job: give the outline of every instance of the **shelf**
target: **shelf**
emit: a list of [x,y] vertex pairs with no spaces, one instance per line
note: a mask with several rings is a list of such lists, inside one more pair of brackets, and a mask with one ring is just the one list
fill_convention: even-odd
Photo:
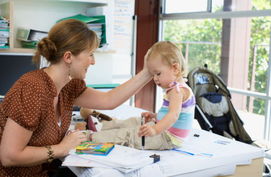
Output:
[[9,19],[10,23],[9,49],[0,49],[0,55],[15,55],[16,53],[26,55],[33,55],[35,49],[26,49],[22,48],[20,41],[16,39],[17,31],[19,28],[28,29],[33,29],[43,31],[49,31],[54,24],[60,19],[78,14],[86,15],[87,12],[94,7],[100,7],[108,5],[108,0],[37,0],[0,0],[0,15],[5,17],[5,18]]
[[89,3],[93,5],[93,7],[104,6],[106,6],[108,4],[107,0],[61,0],[59,1],[68,2],[76,2],[85,3]]
[[[35,50],[34,49],[22,48],[9,48],[7,49],[0,49],[0,55],[30,55],[28,56],[34,55]],[[116,52],[115,50],[111,49],[104,49],[98,48],[95,52],[95,53],[104,54],[112,54]]]
[[35,51],[34,49],[20,48],[10,48],[6,49],[0,49],[0,55],[26,55],[30,56],[34,55],[34,51]]

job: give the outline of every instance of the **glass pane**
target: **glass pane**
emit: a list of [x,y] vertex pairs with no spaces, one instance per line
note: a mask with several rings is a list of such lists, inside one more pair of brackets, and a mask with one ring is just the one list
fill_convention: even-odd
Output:
[[223,11],[224,0],[212,0],[212,12]]
[[[241,18],[226,19],[224,20],[218,19],[180,20],[168,20],[164,22],[163,40],[169,40],[177,44],[181,49],[185,58],[188,60],[189,67],[189,71],[193,68],[201,66],[206,63],[209,69],[217,74],[221,74],[220,68],[221,62],[221,56],[222,52],[226,52],[223,59],[225,59],[228,64],[228,68],[227,73],[223,73],[228,76],[227,86],[233,88],[261,93],[267,93],[267,77],[269,60],[271,25],[271,16],[267,17]],[[244,122],[248,122],[248,128],[255,139],[259,138],[263,138],[263,130],[266,100],[260,99],[239,94],[233,94],[231,100],[237,110],[242,113]],[[257,131],[253,132],[253,125]]]
[[[262,93],[266,93],[267,83],[267,73],[269,58],[269,44],[271,29],[271,17],[257,17],[253,18],[236,18],[231,20],[231,28],[226,27],[224,29],[221,22],[225,22],[219,19],[182,20],[165,21],[164,25],[163,40],[169,40],[176,43],[182,50],[184,56],[187,60],[189,65],[189,70],[207,64],[209,69],[218,74],[220,73],[220,63],[222,50],[228,52],[229,67],[233,67],[233,69],[229,68],[230,73],[226,73],[230,77],[228,81],[230,87]],[[238,74],[244,82],[241,88],[235,76],[232,72],[243,72]],[[221,43],[226,45],[228,40],[233,45],[222,49]],[[224,31],[229,31],[228,35],[224,33],[224,39],[222,42],[222,27]],[[243,36],[243,32],[247,32],[247,34]],[[244,24],[239,27],[238,24]],[[240,66],[243,70],[239,70]]]
[[221,42],[221,33],[222,21],[217,19],[205,19],[203,20],[188,20],[170,21],[166,21],[164,27],[164,40],[169,40],[175,42],[182,50],[184,56],[188,62],[189,70],[190,70],[196,67],[203,67],[206,63],[209,69],[218,74],[220,71]]
[[[266,101],[265,100],[249,96],[247,96],[247,101],[248,99],[247,106],[247,110],[243,110],[237,109],[236,110],[239,116],[243,122],[244,123],[244,127],[248,134],[251,136],[252,140],[257,140],[264,139],[264,130],[265,120],[264,113]],[[234,107],[238,107],[239,106],[234,103]],[[233,96],[235,95],[234,93]]]
[[271,28],[271,17],[259,17],[255,18],[251,18],[251,25],[250,46],[249,63],[248,84],[248,90],[264,93],[266,93],[267,85],[267,77],[269,57],[269,47]]
[[[271,9],[271,1],[269,0],[237,0],[230,2],[232,1],[222,0],[212,0],[212,12],[223,11],[229,11],[260,10],[264,10]],[[165,0],[166,4],[165,5],[165,13],[177,13],[198,12],[202,12],[207,11],[207,8],[208,0],[191,0],[187,1],[183,0]]]
[[252,10],[264,10],[271,9],[271,1],[269,0],[252,0]]
[[218,0],[212,0],[212,12],[223,11],[236,11],[253,10],[264,10],[271,9],[271,1],[269,0],[247,0],[237,1],[239,0],[232,1],[232,4],[230,1]]
[[190,1],[184,0],[165,0],[166,5],[165,6],[165,13],[181,13],[194,12],[207,11],[207,1],[209,0],[188,0]]

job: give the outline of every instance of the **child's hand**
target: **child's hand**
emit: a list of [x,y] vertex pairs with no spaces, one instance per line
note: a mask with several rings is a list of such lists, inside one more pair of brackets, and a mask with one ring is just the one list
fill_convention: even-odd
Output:
[[139,130],[138,135],[139,137],[144,136],[152,136],[156,135],[156,131],[154,127],[155,126],[151,126],[149,125],[145,124],[141,126]]
[[156,122],[156,114],[151,112],[142,112],[141,115],[142,116],[145,118],[145,123],[150,122],[151,121]]

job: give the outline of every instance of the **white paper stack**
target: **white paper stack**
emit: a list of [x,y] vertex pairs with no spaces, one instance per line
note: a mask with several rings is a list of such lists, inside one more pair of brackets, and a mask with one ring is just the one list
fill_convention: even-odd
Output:
[[153,163],[153,158],[148,157],[154,153],[152,152],[144,151],[136,149],[118,145],[115,145],[115,147],[107,156],[103,156],[88,154],[76,154],[74,149],[71,151],[69,155],[65,158],[62,164],[64,166],[88,167],[96,167],[113,168],[118,170],[124,173],[128,173],[151,164]]

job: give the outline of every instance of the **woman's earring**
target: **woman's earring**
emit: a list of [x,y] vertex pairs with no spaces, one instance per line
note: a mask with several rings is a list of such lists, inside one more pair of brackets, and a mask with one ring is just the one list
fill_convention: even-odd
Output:
[[72,79],[71,74],[71,66],[70,68],[71,64],[68,64],[68,75],[69,79]]

